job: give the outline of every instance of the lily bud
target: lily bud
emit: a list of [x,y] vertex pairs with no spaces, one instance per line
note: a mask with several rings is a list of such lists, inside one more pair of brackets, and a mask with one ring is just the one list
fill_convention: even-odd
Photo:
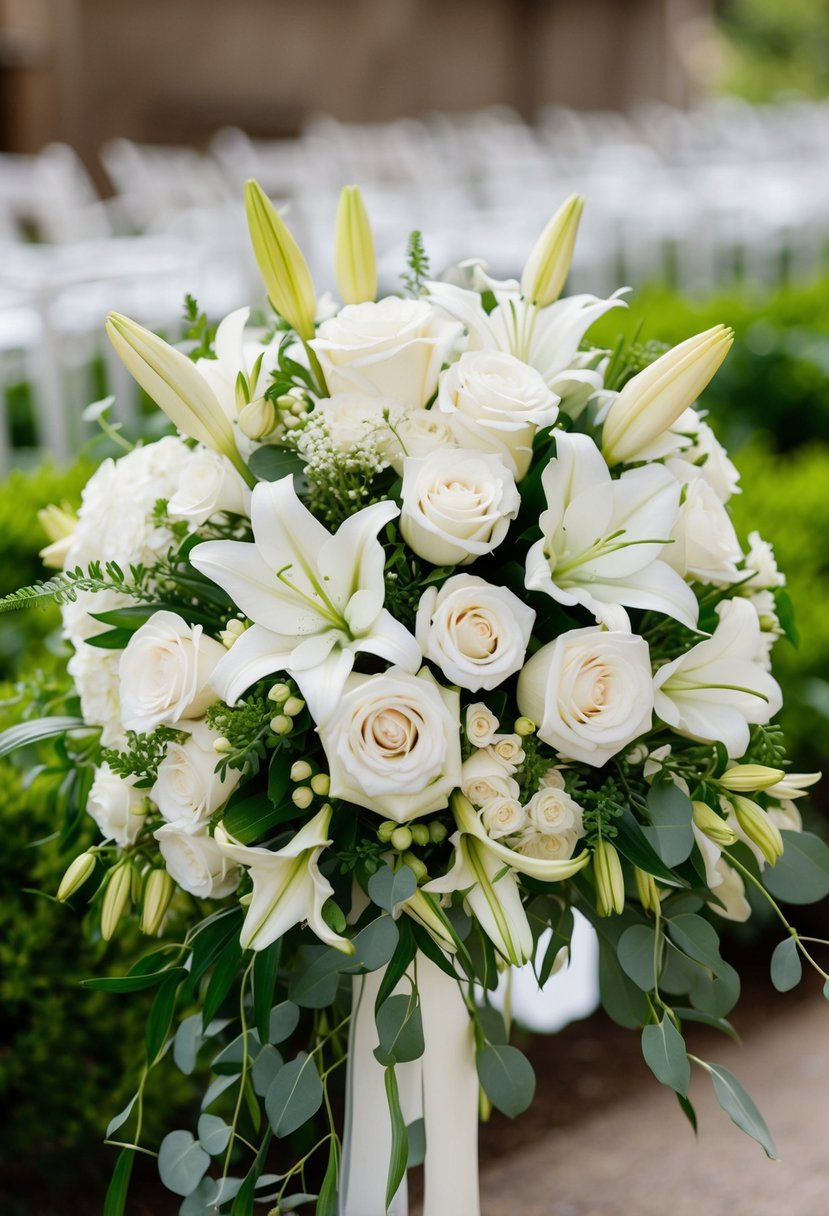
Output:
[[614,846],[601,837],[596,844],[593,859],[593,863],[597,902],[597,913],[605,918],[613,913],[622,914],[625,904],[625,894],[622,868],[618,853]]
[[237,450],[232,428],[213,390],[189,358],[157,336],[134,321],[117,313],[110,313],[106,322],[106,332],[117,354],[135,380],[167,415],[181,432],[228,458],[249,485],[255,484],[255,480]]
[[762,791],[766,790],[780,782],[785,776],[784,770],[776,769],[761,765],[749,764],[745,765],[736,765],[727,770],[719,779],[720,786],[727,790],[740,793]]
[[418,890],[412,897],[401,905],[402,910],[426,929],[442,950],[448,953],[455,953],[457,948],[450,926],[438,900],[430,894]]
[[693,822],[701,832],[713,842],[721,847],[727,847],[733,845],[738,838],[736,834],[723,817],[705,803],[701,801],[692,801]]
[[238,418],[239,428],[246,437],[255,441],[263,439],[275,431],[279,423],[279,418],[276,410],[272,402],[263,397],[259,397],[253,401],[245,404],[238,410]]
[[540,307],[545,307],[558,299],[566,281],[570,268],[577,232],[585,201],[581,195],[573,194],[565,201],[548,222],[532,250],[523,270],[521,281],[521,290],[523,297]]
[[769,864],[773,866],[784,852],[784,844],[780,831],[758,804],[738,794],[733,796],[732,799],[738,823],[747,838],[758,847]]
[[157,935],[161,927],[175,890],[175,884],[169,873],[162,869],[153,869],[148,876],[144,892],[140,930],[149,937]]
[[250,180],[245,183],[244,193],[246,213],[254,254],[269,297],[277,311],[294,329],[301,338],[306,341],[314,336],[314,322],[316,310],[316,298],[313,281],[308,265],[295,240],[271,201],[256,181]]
[[38,553],[44,565],[54,569],[62,569],[69,550],[78,520],[77,514],[68,507],[52,504],[37,511],[38,522],[51,543]]
[[74,859],[65,872],[58,889],[56,897],[60,902],[64,902],[81,889],[94,871],[96,863],[95,856],[88,852],[84,852]]
[[643,909],[656,912],[660,906],[659,890],[652,875],[638,867],[634,867],[634,878],[638,896]]
[[131,892],[133,867],[128,863],[122,863],[112,871],[105,890],[101,912],[101,935],[104,941],[111,940],[130,899]]
[[357,186],[345,186],[341,191],[336,219],[335,264],[336,277],[340,294],[345,304],[357,304],[376,300],[377,290],[377,273],[375,252],[371,228],[360,190]]
[[641,459],[648,446],[661,437],[696,399],[718,370],[733,342],[733,330],[722,325],[718,325],[677,345],[635,376],[626,384],[610,407],[604,423],[602,453],[609,466]]

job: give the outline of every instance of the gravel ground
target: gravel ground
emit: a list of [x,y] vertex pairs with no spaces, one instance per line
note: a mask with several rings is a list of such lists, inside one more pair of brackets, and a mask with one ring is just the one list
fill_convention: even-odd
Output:
[[634,1085],[628,1099],[617,1099],[570,1126],[552,1126],[548,1133],[492,1161],[482,1150],[483,1216],[675,1216],[826,1216],[829,1211],[829,1159],[825,1141],[829,1122],[829,1006],[820,996],[799,1000],[773,1020],[752,1021],[747,1047],[705,1034],[694,1037],[689,1049],[732,1070],[751,1094],[771,1128],[781,1161],[768,1161],[759,1147],[737,1130],[719,1108],[707,1077],[696,1068],[690,1095],[699,1115],[700,1137],[695,1140],[671,1093],[657,1084]]

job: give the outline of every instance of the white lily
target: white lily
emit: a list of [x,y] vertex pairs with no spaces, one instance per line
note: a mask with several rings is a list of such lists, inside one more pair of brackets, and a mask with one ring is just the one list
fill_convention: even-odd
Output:
[[[468,336],[466,349],[508,352],[538,370],[548,387],[562,398],[562,407],[567,409],[568,385],[585,382],[592,392],[602,386],[602,375],[594,370],[583,367],[579,352],[580,343],[590,326],[610,309],[625,306],[620,291],[605,300],[586,294],[567,297],[542,308],[523,297],[517,280],[497,281],[487,277],[480,262],[467,262],[460,269],[472,288],[453,283],[432,281],[428,284],[429,300],[465,326]],[[489,314],[483,309],[482,291],[493,293],[498,304]]]
[[107,318],[106,331],[115,350],[131,375],[168,416],[182,433],[227,457],[250,486],[254,479],[238,452],[231,424],[213,390],[190,359],[153,333],[128,318],[112,312]]
[[733,331],[722,325],[718,325],[681,343],[667,352],[631,379],[616,397],[607,413],[604,424],[602,452],[608,464],[626,463],[649,458],[653,455],[649,450],[693,403],[715,374],[733,343]]
[[393,501],[379,502],[353,514],[333,536],[298,499],[290,476],[273,483],[260,482],[252,494],[251,514],[254,542],[212,541],[194,547],[189,560],[202,573],[223,588],[253,623],[216,667],[211,682],[222,698],[231,703],[254,682],[276,671],[302,672],[302,692],[316,721],[322,721],[336,703],[353,666],[356,651],[372,653],[413,673],[421,666],[421,651],[413,636],[384,608],[384,551],[376,536],[399,512]]
[[521,854],[489,837],[471,801],[457,790],[449,800],[458,830],[451,838],[455,853],[452,866],[444,876],[424,884],[422,891],[437,894],[461,891],[473,914],[498,950],[511,964],[520,965],[530,959],[533,947],[532,934],[521,900],[516,873],[522,873],[545,882],[562,881],[573,876],[590,863],[590,854],[585,851],[568,860],[546,860]]
[[290,842],[278,851],[241,845],[228,834],[221,824],[216,827],[214,839],[223,854],[248,869],[253,885],[253,892],[239,938],[243,949],[263,950],[294,926],[305,921],[317,936],[327,944],[347,954],[353,953],[353,944],[333,931],[322,917],[322,906],[333,893],[333,887],[319,870],[318,861],[322,851],[332,842],[327,836],[332,807],[326,806],[296,834]]
[[659,611],[694,629],[699,611],[695,595],[679,575],[661,557],[679,510],[680,486],[672,474],[658,464],[629,471],[614,481],[596,444],[588,436],[556,432],[557,456],[546,467],[541,477],[548,507],[539,520],[543,538],[534,544],[527,555],[525,585],[532,590],[542,591],[566,606],[581,604],[609,629],[627,631],[631,625],[623,606]]
[[782,695],[778,684],[756,659],[760,643],[760,622],[753,605],[747,599],[735,598],[718,605],[719,623],[711,636],[692,647],[686,654],[660,668],[654,676],[655,712],[668,725],[685,735],[703,741],[722,741],[731,759],[743,756],[749,743],[749,724],[766,724],[782,705]]

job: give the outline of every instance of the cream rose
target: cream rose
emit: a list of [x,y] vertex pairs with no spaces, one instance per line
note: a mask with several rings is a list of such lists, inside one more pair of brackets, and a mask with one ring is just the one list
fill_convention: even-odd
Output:
[[488,748],[475,752],[463,762],[459,784],[464,795],[477,807],[484,807],[497,799],[517,799],[520,792],[518,783],[501,763],[491,755]]
[[416,618],[416,637],[424,655],[438,666],[449,681],[471,691],[494,688],[521,668],[535,619],[535,612],[508,589],[493,585],[478,577],[461,574],[448,579],[440,589],[429,587],[422,594]]
[[219,899],[232,893],[237,887],[241,873],[240,867],[232,862],[219,848],[204,826],[167,823],[153,833],[157,841],[168,872],[180,888],[201,899]]
[[446,418],[435,408],[427,409],[421,408],[404,412],[393,421],[394,433],[390,433],[384,450],[390,463],[397,473],[402,476],[405,457],[423,457],[439,448],[452,448],[458,446]]
[[515,734],[496,736],[489,744],[486,749],[487,753],[510,773],[514,772],[524,763],[525,753],[521,738]]
[[165,757],[158,768],[157,778],[150,794],[164,818],[175,824],[189,826],[205,823],[227,800],[240,781],[241,771],[228,768],[224,777],[216,772],[218,757],[213,745],[218,735],[202,722],[186,724],[191,733],[184,743],[170,742]]
[[465,719],[465,730],[468,741],[477,748],[484,748],[496,738],[499,725],[499,721],[484,703],[473,703],[467,707]]
[[223,512],[246,516],[250,514],[251,493],[240,475],[225,457],[206,448],[199,448],[192,452],[189,459],[184,462],[177,490],[168,503],[168,515],[186,520],[194,527],[198,527],[216,514]]
[[398,409],[393,401],[386,401],[362,392],[343,392],[318,402],[314,414],[324,420],[331,445],[338,451],[348,452],[354,447],[364,445],[367,439],[388,444],[386,423],[383,416],[384,410],[388,410],[393,418]]
[[572,857],[580,836],[574,831],[565,831],[558,833],[540,832],[533,828],[528,827],[513,844],[514,849],[526,856],[547,861],[563,861]]
[[104,763],[96,771],[86,804],[87,811],[97,824],[105,838],[113,840],[121,849],[134,844],[146,817],[146,799],[143,791],[137,790],[131,782],[114,773],[108,764]]
[[540,649],[525,666],[518,680],[517,699],[522,713],[540,724],[538,736],[562,756],[599,767],[650,728],[654,699],[648,647],[644,639],[628,633],[602,630],[599,626],[569,631]]
[[700,477],[690,480],[685,487],[685,498],[680,507],[670,538],[672,543],[666,544],[662,555],[664,560],[686,579],[695,579],[703,583],[724,586],[738,581],[745,576],[737,567],[743,556],[732,522],[724,505],[710,485]]
[[552,425],[557,418],[559,399],[547,386],[539,372],[512,355],[504,352],[480,350],[466,352],[442,374],[436,406],[449,417],[452,430],[460,447],[498,453],[519,481],[526,473],[531,460],[533,439],[539,427]]
[[319,327],[318,336],[310,342],[321,364],[331,394],[355,391],[392,400],[405,409],[424,407],[435,392],[441,367],[462,335],[462,325],[446,318],[427,302],[388,297],[380,301],[349,305]]
[[489,836],[493,839],[497,839],[517,833],[525,826],[527,819],[526,812],[518,800],[504,797],[499,797],[486,804],[481,813],[481,820]]
[[201,625],[191,627],[177,613],[159,610],[134,633],[120,659],[120,691],[123,721],[126,728],[145,733],[162,724],[172,725],[182,720],[200,717],[217,696],[207,685],[216,665],[226,652],[221,644],[203,633]]
[[520,499],[512,474],[497,455],[458,449],[435,450],[424,458],[408,457],[404,463],[400,528],[405,541],[416,554],[435,565],[464,565],[493,550],[504,540],[511,520],[518,514]]
[[528,819],[537,830],[555,835],[559,835],[566,832],[575,832],[578,838],[583,834],[582,809],[575,800],[562,789],[550,785],[539,789],[531,799],[526,808]]
[[416,676],[394,666],[385,673],[373,676],[351,674],[334,711],[317,727],[328,760],[332,797],[340,798],[402,823],[447,806],[450,793],[460,783],[461,769],[458,692],[440,687],[425,670]]

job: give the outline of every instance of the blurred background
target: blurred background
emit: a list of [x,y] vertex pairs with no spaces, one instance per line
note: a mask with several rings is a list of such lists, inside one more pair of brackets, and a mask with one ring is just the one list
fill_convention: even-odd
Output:
[[[144,0],[0,0],[0,476],[0,595],[40,577],[38,509],[51,502],[78,503],[83,483],[106,449],[80,417],[85,404],[113,392],[117,417],[133,437],[148,432],[145,408],[101,338],[104,315],[114,307],[174,339],[182,336],[184,293],[192,293],[212,320],[262,297],[240,206],[242,182],[255,176],[284,210],[321,286],[332,283],[333,218],[340,186],[360,183],[374,224],[383,290],[397,289],[408,232],[421,228],[433,273],[466,256],[484,256],[498,278],[516,274],[547,217],[573,189],[589,199],[568,290],[605,294],[626,283],[634,288],[627,314],[614,313],[591,337],[612,345],[619,331],[672,344],[720,320],[734,326],[738,341],[703,402],[743,473],[743,493],[731,503],[742,539],[755,528],[773,542],[798,611],[801,648],[779,643],[776,664],[786,695],[785,722],[797,770],[821,767],[829,713],[829,250],[829,11],[825,0],[501,0]],[[51,831],[49,805],[6,764],[0,856],[0,1107],[11,1116],[0,1146],[0,1207],[11,1216],[99,1213],[111,1156],[99,1146],[107,1119],[129,1095],[146,1009],[77,987],[79,979],[104,967],[118,972],[136,943],[89,946],[71,914],[21,889],[55,890],[65,862],[54,849],[25,847]],[[601,1030],[581,1029],[569,1041],[573,1089],[552,1045],[543,1050],[559,1078],[558,1116],[544,1108],[536,1134],[645,1078],[644,1065]],[[54,611],[0,617],[1,726],[13,719],[35,672],[59,672]],[[613,1085],[591,1090],[588,1070],[612,1059]],[[148,1177],[134,1212],[163,1213]],[[737,934],[732,950],[749,960],[757,940]],[[163,1101],[187,1103],[192,1098],[182,1078]],[[824,831],[826,795],[817,797],[812,826]],[[489,1148],[514,1144],[497,1125]],[[762,1010],[783,998],[759,988]]]

